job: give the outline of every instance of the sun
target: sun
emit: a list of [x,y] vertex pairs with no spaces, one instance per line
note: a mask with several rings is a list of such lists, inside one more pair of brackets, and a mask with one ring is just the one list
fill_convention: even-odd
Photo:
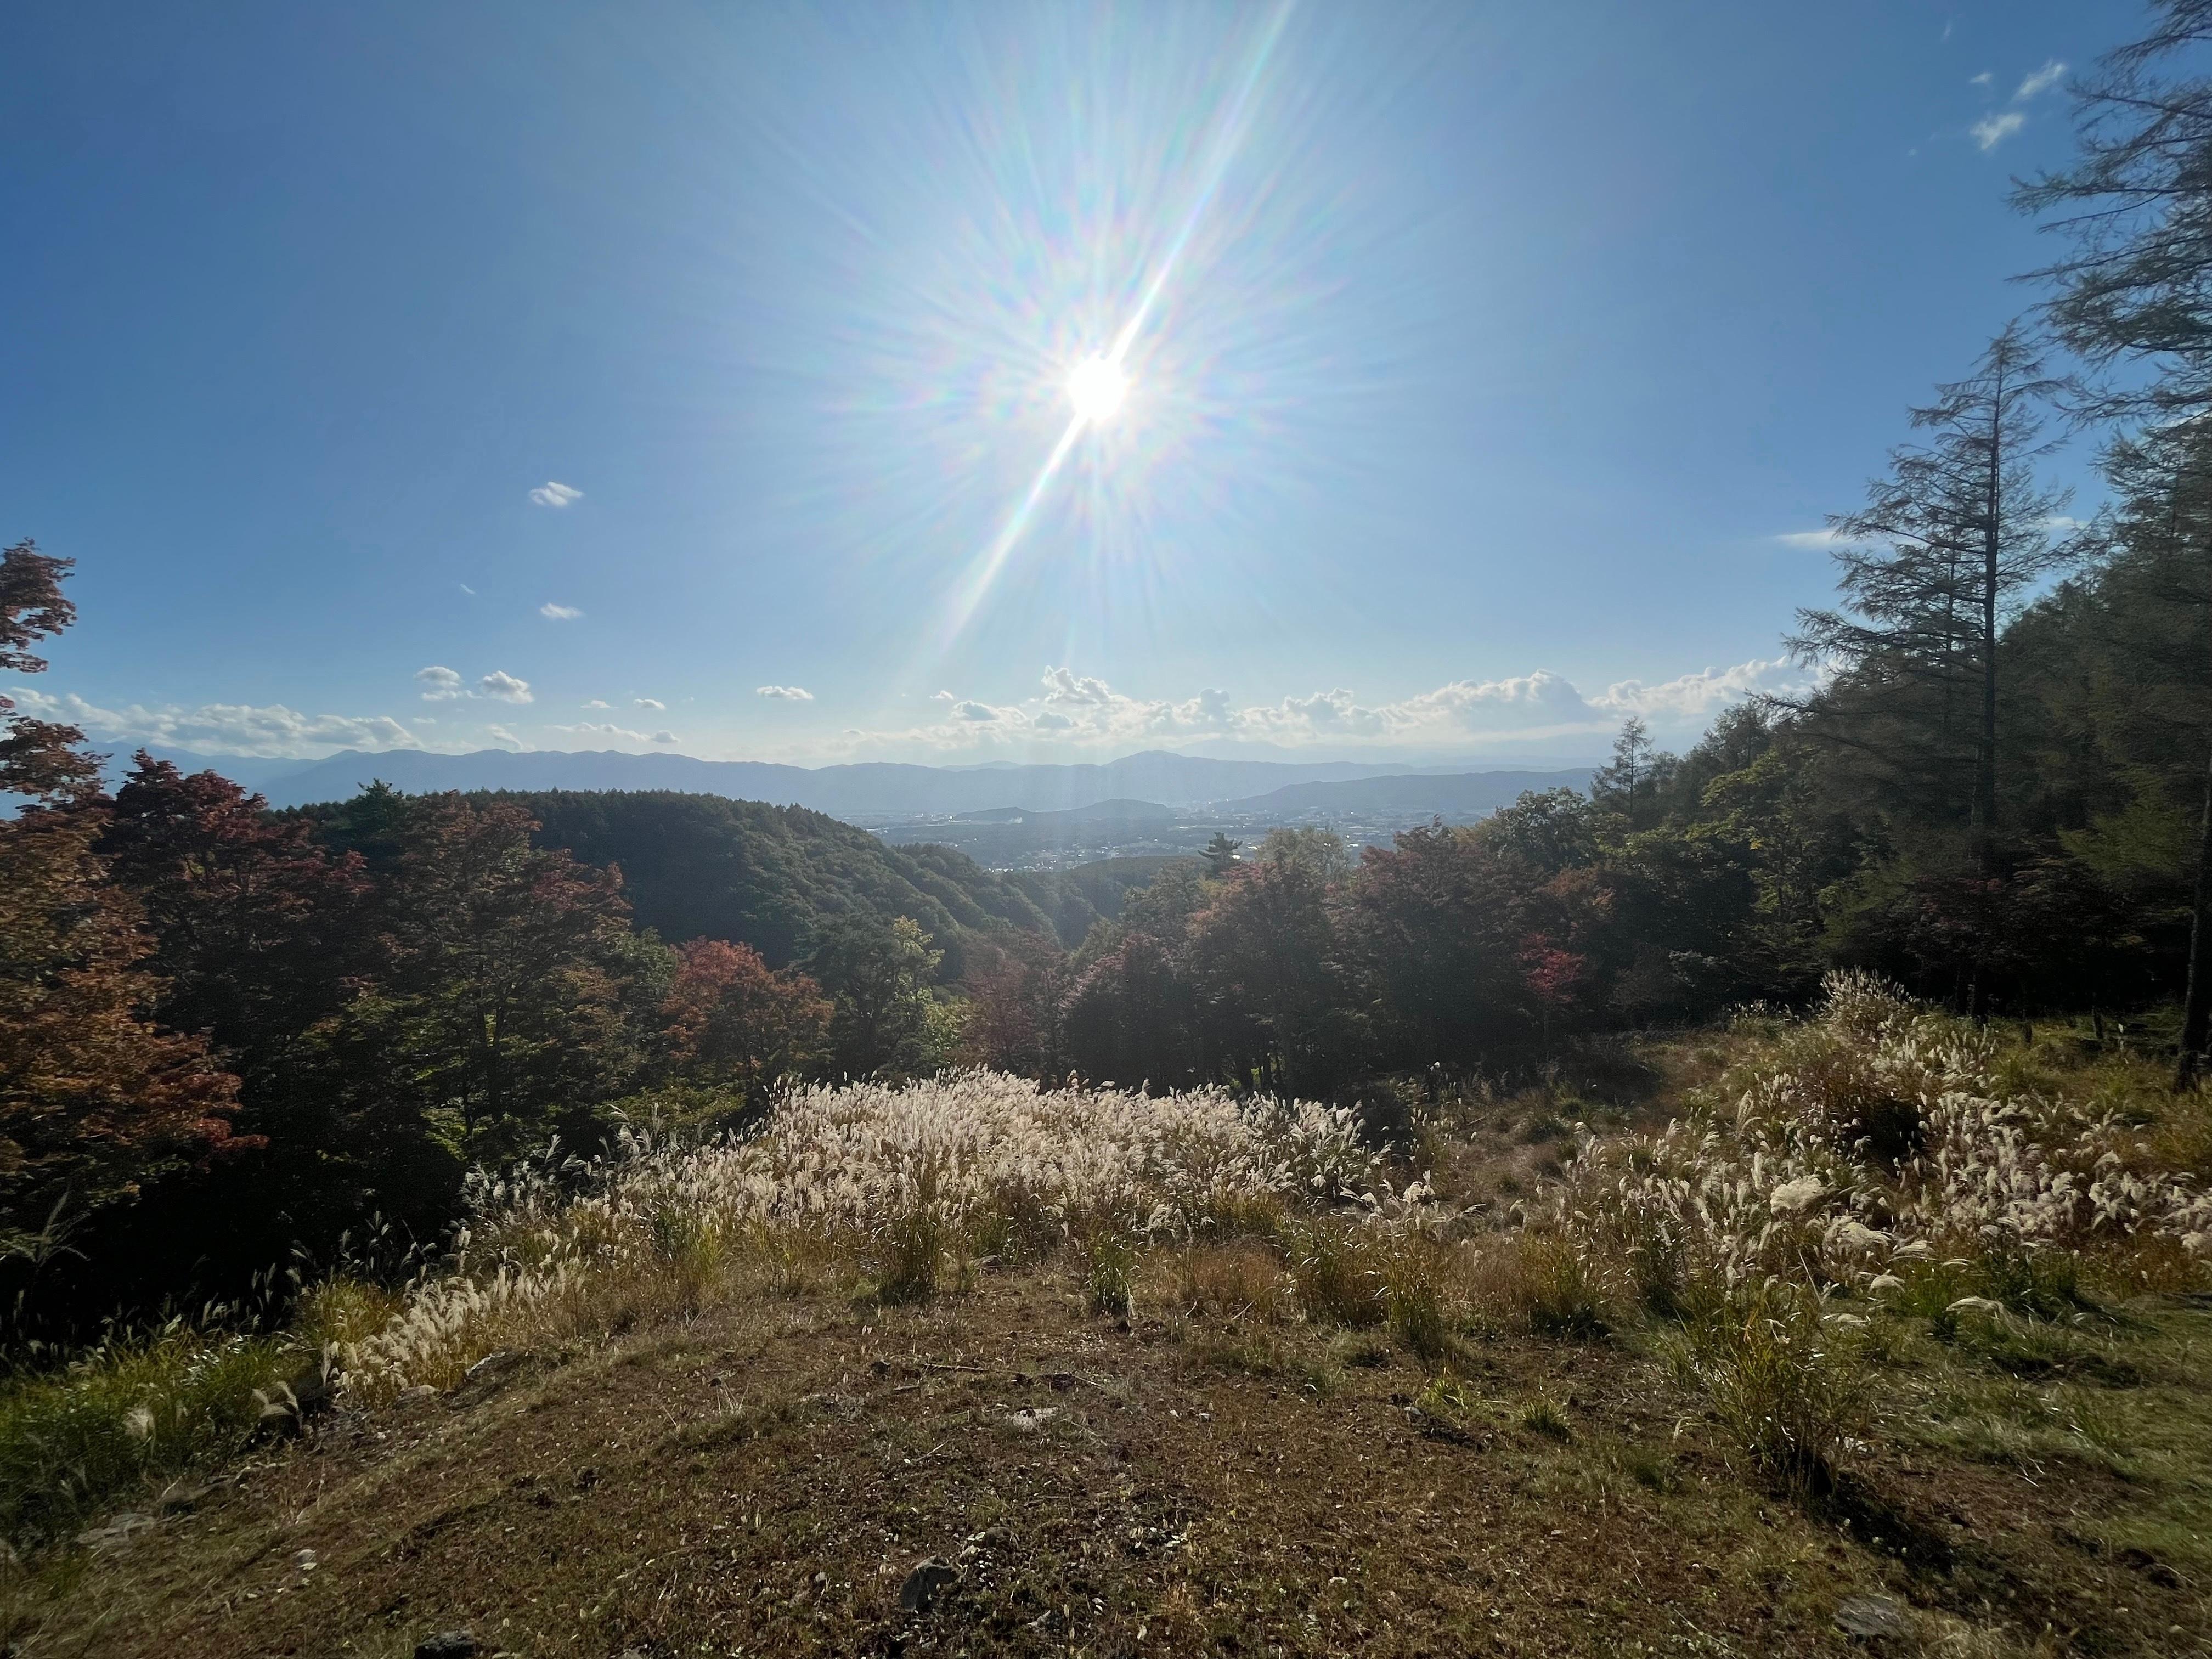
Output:
[[1103,355],[1092,355],[1078,364],[1069,376],[1066,390],[1079,422],[1095,425],[1111,418],[1123,404],[1128,388],[1127,378],[1117,362]]

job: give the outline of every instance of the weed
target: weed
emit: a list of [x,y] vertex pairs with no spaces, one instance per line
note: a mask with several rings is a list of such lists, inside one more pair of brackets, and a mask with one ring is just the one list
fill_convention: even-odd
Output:
[[1621,1466],[1637,1485],[1656,1493],[1668,1493],[1680,1489],[1680,1477],[1675,1461],[1669,1454],[1652,1447],[1640,1446],[1630,1449],[1621,1457]]
[[1550,1397],[1540,1395],[1523,1407],[1517,1417],[1523,1430],[1564,1443],[1572,1438],[1571,1427],[1561,1407]]
[[1091,1312],[1133,1321],[1136,1316],[1133,1279],[1138,1259],[1135,1249],[1127,1238],[1111,1230],[1099,1230],[1085,1241],[1084,1249],[1085,1294]]
[[1378,1369],[1389,1366],[1393,1359],[1393,1351],[1388,1344],[1371,1338],[1346,1334],[1333,1344],[1331,1352],[1339,1364],[1353,1369]]
[[1356,1329],[1383,1324],[1388,1310],[1388,1289],[1384,1274],[1368,1239],[1359,1231],[1322,1223],[1301,1230],[1297,1236],[1291,1275],[1299,1304],[1309,1319]]
[[878,1247],[878,1297],[885,1304],[911,1304],[930,1300],[938,1291],[945,1239],[945,1227],[934,1206],[922,1201],[894,1218],[882,1229]]
[[1740,1286],[1686,1326],[1688,1374],[1704,1389],[1725,1431],[1760,1470],[1801,1492],[1827,1490],[1845,1440],[1863,1425],[1868,1413],[1871,1381],[1854,1328],[1828,1316],[1825,1299],[1817,1293],[1778,1279],[1764,1279]]
[[1388,1322],[1395,1340],[1425,1364],[1437,1364],[1448,1356],[1453,1346],[1444,1279],[1447,1263],[1441,1248],[1416,1235],[1403,1241],[1391,1256],[1384,1273]]
[[1554,1237],[1528,1237],[1521,1241],[1506,1279],[1506,1296],[1526,1328],[1537,1335],[1572,1339],[1594,1339],[1607,1334],[1607,1298],[1588,1254],[1571,1239]]
[[1432,1378],[1414,1401],[1414,1409],[1424,1415],[1455,1428],[1463,1429],[1487,1419],[1486,1407],[1462,1378],[1447,1370]]
[[67,1537],[105,1505],[152,1482],[233,1455],[249,1443],[306,1362],[295,1344],[260,1336],[206,1335],[174,1325],[150,1339],[105,1344],[57,1373],[20,1380],[0,1391],[0,1535],[25,1550]]

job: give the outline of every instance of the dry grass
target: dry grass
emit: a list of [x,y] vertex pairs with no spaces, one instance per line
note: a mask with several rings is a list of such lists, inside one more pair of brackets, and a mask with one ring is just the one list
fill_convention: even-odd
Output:
[[[2206,1643],[2212,1407],[2202,1378],[2205,1316],[2159,1297],[2203,1287],[2208,1210],[2192,1167],[2172,1160],[2201,1131],[2203,1101],[2163,1097],[2136,1064],[2047,1040],[2027,1050],[1845,980],[1813,1021],[1752,1018],[1660,1053],[1676,1122],[1604,1133],[1596,1102],[1522,1102],[1481,1134],[1562,1170],[1505,1214],[1393,1189],[1336,1115],[1227,1097],[1059,1094],[990,1077],[805,1097],[750,1140],[696,1150],[635,1144],[577,1193],[527,1176],[481,1187],[474,1224],[451,1260],[394,1296],[339,1280],[318,1289],[299,1334],[216,1356],[226,1339],[174,1331],[158,1358],[117,1349],[15,1389],[17,1435],[0,1446],[23,1541],[64,1536],[104,1499],[228,1457],[264,1429],[252,1390],[326,1346],[343,1368],[339,1415],[300,1468],[376,1461],[488,1353],[531,1349],[558,1363],[473,1449],[484,1371],[390,1477],[409,1498],[392,1517],[362,1500],[357,1589],[302,1628],[374,1651],[396,1572],[411,1594],[495,1606],[543,1650],[879,1651],[921,1634],[979,1653],[1071,1645],[1167,1651],[1364,1650],[1823,1651],[1839,1595],[1881,1592],[1909,1604],[1910,1650],[1998,1654],[2194,1651]],[[145,1579],[137,1651],[279,1646],[295,1616],[270,1602],[214,1613],[183,1568]],[[972,1572],[944,1626],[899,1623],[896,1577],[920,1553],[944,1553]],[[539,1471],[578,1447],[637,1484],[603,1525],[581,1489]],[[441,1547],[392,1541],[416,1524],[453,1529],[505,1576],[483,1589]],[[130,1413],[165,1401],[207,1435],[134,1451]],[[993,1528],[1023,1529],[1025,1566],[998,1577],[959,1552]],[[52,1577],[27,1629],[67,1626],[88,1595]],[[692,1563],[672,1600],[624,1588],[646,1559]],[[712,1355],[660,1388],[652,1355]],[[730,1585],[776,1585],[775,1603],[730,1601]],[[451,1487],[434,1515],[407,1482]],[[1623,1571],[1592,1593],[1592,1562]]]

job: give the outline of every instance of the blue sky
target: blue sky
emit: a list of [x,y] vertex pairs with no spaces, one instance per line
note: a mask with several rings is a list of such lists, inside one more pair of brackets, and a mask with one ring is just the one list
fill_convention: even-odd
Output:
[[[0,84],[11,129],[0,179],[0,533],[76,559],[80,624],[30,690],[101,739],[272,756],[380,746],[671,749],[714,758],[1090,759],[1138,750],[1431,760],[1595,753],[1630,712],[1680,742],[1733,694],[1786,678],[1778,642],[1796,606],[1826,600],[1829,565],[1809,538],[1906,434],[1904,412],[2036,295],[2012,281],[2049,247],[2004,202],[2008,178],[2069,155],[2071,118],[2057,78],[2141,30],[2136,3],[1297,6],[12,6],[0,15]],[[1123,343],[1127,398],[1110,419],[1072,420],[1069,372]]]

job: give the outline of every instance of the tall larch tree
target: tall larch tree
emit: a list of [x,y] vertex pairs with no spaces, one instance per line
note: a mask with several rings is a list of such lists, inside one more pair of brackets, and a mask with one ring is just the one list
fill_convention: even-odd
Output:
[[[2080,147],[2073,166],[2042,174],[2020,186],[2014,201],[2069,244],[2068,252],[2039,273],[2056,290],[2046,313],[2057,337],[2095,368],[2128,372],[2106,377],[2084,412],[2160,431],[2185,431],[2212,417],[2212,76],[2177,71],[2177,62],[2212,46],[2212,0],[2160,0],[2149,33],[2106,57],[2095,75],[2074,87]],[[2194,901],[2177,1086],[2194,1084],[2212,1044],[2212,753],[2203,762]],[[2212,641],[2207,641],[2198,672],[2212,684]]]

